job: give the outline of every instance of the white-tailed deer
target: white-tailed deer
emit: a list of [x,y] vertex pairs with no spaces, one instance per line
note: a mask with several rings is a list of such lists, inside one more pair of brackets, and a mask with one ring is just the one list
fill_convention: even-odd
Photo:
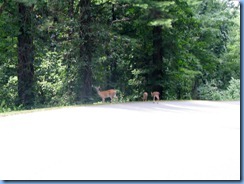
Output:
[[143,101],[147,101],[148,95],[148,94],[149,93],[145,92],[144,91],[142,99]]
[[104,103],[106,98],[110,98],[111,100],[111,104],[113,99],[114,98],[118,99],[116,95],[116,90],[112,89],[104,91],[100,91],[100,86],[98,87],[94,87],[96,90],[98,94],[102,99],[103,103]]
[[[159,97],[160,93],[156,91],[155,92],[151,92],[151,96],[153,97],[153,104],[155,101],[156,98],[157,100],[158,101],[161,99]],[[158,102],[157,102],[157,103],[158,103]]]

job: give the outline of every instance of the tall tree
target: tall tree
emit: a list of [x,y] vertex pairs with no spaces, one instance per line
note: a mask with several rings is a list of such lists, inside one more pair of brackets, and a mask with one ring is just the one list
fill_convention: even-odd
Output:
[[90,97],[91,99],[92,87],[92,54],[94,50],[93,37],[94,36],[92,28],[92,19],[91,4],[91,0],[80,0],[79,4],[80,12],[80,29],[79,33],[80,39],[80,59],[82,63],[80,70],[81,74],[82,76],[83,74],[83,83],[82,98],[85,100],[89,100]]
[[148,14],[149,12],[148,18],[149,16],[149,26],[152,26],[152,57],[151,62],[149,67],[151,68],[151,73],[149,76],[150,79],[148,79],[151,90],[155,90],[160,92],[164,98],[163,82],[165,79],[165,68],[163,59],[164,57],[164,53],[163,42],[165,42],[165,38],[163,34],[163,31],[169,27],[171,27],[171,24],[172,18],[169,12],[169,7],[175,3],[172,0],[164,1],[155,0],[148,3],[149,9]]
[[21,105],[28,106],[33,105],[34,99],[34,68],[33,64],[34,60],[34,52],[32,31],[32,15],[33,5],[29,6],[23,3],[18,3],[19,17],[19,26],[20,26],[18,38],[18,69],[17,67],[18,75],[18,89],[19,101]]

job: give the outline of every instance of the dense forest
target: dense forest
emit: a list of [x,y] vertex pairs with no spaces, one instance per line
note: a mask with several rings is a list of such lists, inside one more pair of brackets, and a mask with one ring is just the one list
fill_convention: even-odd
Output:
[[237,1],[217,0],[0,0],[0,112],[24,109],[92,103],[101,101],[93,86],[99,86],[103,89],[118,89],[119,102],[134,101],[141,101],[143,92],[159,91],[163,100],[199,99],[204,100],[238,100],[240,96],[240,5]]

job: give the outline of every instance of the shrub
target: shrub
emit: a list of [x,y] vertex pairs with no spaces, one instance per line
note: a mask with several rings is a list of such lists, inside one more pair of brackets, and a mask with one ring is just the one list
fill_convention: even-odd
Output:
[[224,91],[224,93],[225,99],[230,100],[240,100],[240,79],[235,79],[232,77],[229,83],[229,87],[228,85],[227,90]]
[[240,80],[238,79],[231,78],[231,81],[230,79],[229,84],[226,90],[222,90],[218,88],[217,82],[214,80],[211,81],[198,87],[198,95],[200,99],[205,100],[239,100],[240,98]]

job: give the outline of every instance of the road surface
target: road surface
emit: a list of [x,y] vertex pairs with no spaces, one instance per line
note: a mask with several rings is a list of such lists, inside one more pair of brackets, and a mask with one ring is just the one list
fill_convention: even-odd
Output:
[[180,101],[162,101],[158,104],[150,102],[142,102],[86,106],[63,108],[52,110],[47,110],[8,116],[0,116],[0,180],[7,180],[240,180],[240,102]]

